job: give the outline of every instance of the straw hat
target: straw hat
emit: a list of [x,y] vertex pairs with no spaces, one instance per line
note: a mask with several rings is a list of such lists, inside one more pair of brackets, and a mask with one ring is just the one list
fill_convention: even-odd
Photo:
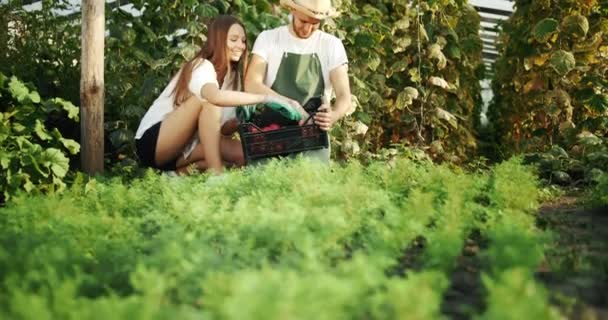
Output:
[[288,9],[292,9],[313,18],[321,20],[332,17],[335,17],[337,14],[336,10],[332,7],[331,0],[280,0],[280,4]]

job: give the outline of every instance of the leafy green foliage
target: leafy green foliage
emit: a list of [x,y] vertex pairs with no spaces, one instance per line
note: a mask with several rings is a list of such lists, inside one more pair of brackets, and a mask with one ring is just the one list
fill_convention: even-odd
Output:
[[[476,109],[481,103],[478,80],[481,67],[481,42],[478,35],[479,17],[472,8],[462,3],[430,3],[423,0],[419,9],[392,1],[348,1],[336,3],[343,14],[339,18],[326,21],[323,28],[341,38],[345,44],[349,58],[351,85],[357,110],[334,130],[334,151],[342,158],[357,156],[367,158],[394,143],[424,147],[437,160],[460,161],[464,155],[475,150],[473,125]],[[235,1],[218,0],[205,2],[185,1],[129,1],[140,15],[133,15],[114,3],[106,7],[107,26],[105,83],[106,97],[105,123],[107,156],[112,163],[129,164],[134,152],[133,137],[141,117],[184,61],[192,56],[206,39],[205,22],[220,13],[230,13],[240,17],[246,26],[250,48],[259,32],[287,22],[287,10],[281,9],[275,0]],[[72,23],[80,15],[58,16],[53,11],[69,6],[67,0],[44,2],[43,10],[27,12],[20,9],[20,3],[14,2],[2,6],[2,26],[16,20],[6,34],[5,54],[0,57],[0,70],[20,75],[25,81],[35,82],[44,97],[50,92],[77,105],[78,101],[80,31],[78,23]],[[69,137],[77,139],[78,129],[68,125],[60,131]],[[416,18],[419,11],[422,15],[420,21]]]
[[24,83],[15,77],[8,78],[0,72],[0,169],[0,191],[3,198],[7,200],[18,191],[24,191],[28,193],[39,192],[52,192],[63,189],[65,185],[63,179],[69,170],[69,160],[67,156],[77,154],[81,147],[76,141],[64,138],[57,128],[49,129],[44,122],[50,113],[65,113],[69,119],[78,122],[79,109],[68,101],[58,98],[42,100],[39,93],[31,86]]
[[[533,275],[530,271],[523,268],[514,268],[506,271],[497,278],[484,277],[483,280],[487,288],[489,295],[489,307],[483,315],[477,319],[487,319],[514,320],[529,317],[537,319],[564,319],[557,310],[547,303],[548,298],[547,292],[544,288],[534,281]],[[509,312],[505,312],[507,308]]]
[[418,5],[411,6],[395,1],[346,1],[341,1],[342,16],[334,22],[326,24],[326,29],[342,38],[350,58],[351,86],[357,108],[351,117],[346,118],[338,129],[334,130],[336,150],[341,157],[357,155],[364,159],[384,148],[394,144],[423,147],[435,160],[457,162],[465,155],[475,150],[476,144],[474,137],[474,117],[481,102],[479,85],[482,45],[478,34],[480,18],[473,8],[462,2],[434,2],[420,1]]
[[562,21],[561,26],[561,30],[574,37],[581,38],[585,37],[589,30],[589,23],[587,18],[579,13],[575,13],[566,17]]
[[75,104],[79,102],[79,87],[80,69],[78,65],[80,58],[80,23],[74,23],[75,16],[58,15],[53,12],[65,10],[71,7],[69,0],[41,1],[41,9],[26,11],[22,8],[23,2],[11,0],[0,5],[0,31],[6,41],[0,41],[0,72],[11,75],[15,75],[24,81],[33,83],[42,97],[60,97]]
[[556,71],[558,75],[563,76],[567,74],[575,67],[576,62],[573,53],[562,50],[557,51],[552,53],[550,59],[550,66]]
[[487,307],[479,319],[517,319],[531,315],[536,318],[549,319],[562,319],[556,309],[550,306],[546,291],[534,278],[534,273],[543,258],[543,247],[547,239],[546,235],[536,229],[536,218],[532,214],[538,207],[539,192],[537,188],[538,183],[531,172],[522,167],[519,159],[514,159],[494,167],[486,189],[489,195],[489,205],[486,212],[487,216],[482,227],[489,241],[489,249],[482,254],[486,267],[482,279],[488,294]]
[[540,43],[546,43],[553,36],[558,33],[558,28],[559,22],[554,19],[549,18],[545,18],[537,23],[534,27],[532,32],[534,39]]
[[[519,152],[548,153],[540,157],[542,170],[546,172],[546,161],[556,161],[549,151],[558,146],[567,153],[567,158],[575,160],[576,164],[572,166],[552,165],[554,171],[568,172],[573,170],[581,171],[577,164],[586,161],[580,151],[588,148],[575,137],[586,134],[602,137],[608,132],[608,117],[607,111],[608,83],[604,78],[608,67],[608,33],[605,27],[608,19],[604,1],[591,1],[575,2],[558,0],[552,1],[516,1],[514,14],[502,26],[503,32],[499,38],[501,55],[496,63],[496,74],[493,86],[495,95],[494,103],[490,107],[490,121],[493,125],[499,152],[506,156]],[[590,166],[583,169],[587,172],[597,166]]]
[[[442,297],[449,284],[448,273],[456,259],[450,241],[463,242],[470,225],[483,225],[482,214],[499,216],[501,212],[533,207],[536,194],[530,172],[514,161],[501,165],[492,175],[469,175],[427,163],[416,164],[400,157],[391,163],[375,162],[366,167],[354,162],[339,168],[305,161],[274,161],[261,168],[232,171],[221,177],[200,176],[177,178],[156,175],[151,171],[143,178],[126,185],[118,179],[103,181],[78,176],[73,186],[60,195],[41,197],[19,197],[0,210],[0,293],[5,299],[0,306],[2,318],[71,318],[86,319],[108,314],[113,318],[165,318],[169,317],[231,319],[347,319],[360,318],[383,319],[436,319],[441,316]],[[404,250],[419,235],[438,245],[423,254],[424,270],[407,272],[405,277],[396,277],[392,271],[398,266]],[[509,220],[490,219],[484,232],[490,232],[494,226],[528,225],[529,220],[517,220],[518,214]],[[521,184],[526,195],[505,192]],[[468,186],[468,193],[461,194],[458,188]],[[485,197],[491,200],[483,203],[476,199]],[[455,217],[469,214],[461,222]],[[453,222],[458,233],[450,232]]]
[[567,150],[556,145],[546,152],[528,153],[525,158],[528,163],[534,163],[538,167],[540,175],[549,182],[564,185],[579,182],[583,182],[587,184],[596,184],[601,174],[608,171],[608,148],[606,139],[598,137],[589,132],[585,131],[565,141],[572,146]]
[[597,185],[591,190],[589,195],[587,201],[590,207],[604,207],[608,206],[608,174],[604,173],[597,177]]

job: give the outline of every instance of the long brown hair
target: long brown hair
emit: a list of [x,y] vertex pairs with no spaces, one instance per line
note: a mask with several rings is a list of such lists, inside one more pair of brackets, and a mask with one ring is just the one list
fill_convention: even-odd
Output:
[[209,60],[213,65],[217,74],[217,80],[221,88],[228,69],[228,63],[231,64],[231,72],[234,72],[235,79],[232,90],[238,90],[240,87],[240,79],[238,70],[240,62],[243,62],[243,70],[247,65],[247,59],[248,55],[247,46],[247,42],[241,59],[237,62],[229,61],[226,55],[227,39],[227,35],[231,25],[238,24],[245,30],[245,28],[241,21],[234,17],[229,15],[221,15],[217,17],[208,25],[207,40],[201,50],[190,60],[181,67],[181,71],[175,87],[173,91],[174,97],[174,107],[178,106],[192,95],[188,87],[194,68],[205,59]]

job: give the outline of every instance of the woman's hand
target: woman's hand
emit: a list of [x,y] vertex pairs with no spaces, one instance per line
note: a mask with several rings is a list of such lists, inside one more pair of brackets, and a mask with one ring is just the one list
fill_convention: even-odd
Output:
[[[300,126],[306,124],[309,119],[310,115],[301,105],[300,103],[295,100],[293,100],[289,99],[288,101],[290,106],[291,106],[301,114],[302,119],[298,123]],[[308,122],[312,121],[312,119]]]
[[299,112],[302,118],[299,122],[299,125],[303,125],[310,116],[301,105],[298,101],[280,96],[267,95],[265,99],[265,103],[271,103],[269,102],[277,103],[290,106],[295,110]]

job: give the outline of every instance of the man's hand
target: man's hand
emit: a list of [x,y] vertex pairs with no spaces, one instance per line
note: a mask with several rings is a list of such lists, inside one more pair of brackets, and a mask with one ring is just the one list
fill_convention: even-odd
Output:
[[333,125],[339,118],[336,112],[332,110],[329,104],[324,104],[319,107],[318,111],[314,117],[315,123],[319,126],[321,130],[329,131]]

